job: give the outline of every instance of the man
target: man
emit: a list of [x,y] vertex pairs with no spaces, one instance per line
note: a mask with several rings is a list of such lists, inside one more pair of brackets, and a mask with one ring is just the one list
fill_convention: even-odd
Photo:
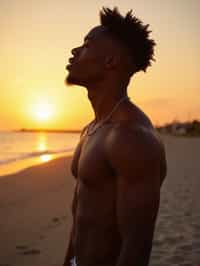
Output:
[[119,13],[117,8],[112,9],[104,8],[100,13],[101,25],[94,28],[85,37],[83,45],[72,50],[73,57],[69,59],[70,64],[67,65],[68,75],[65,81],[69,84],[74,84],[86,87],[96,118],[84,128],[81,134],[80,141],[75,151],[71,168],[76,181],[76,185],[72,207],[73,223],[69,245],[65,259],[64,266],[76,265],[81,266],[147,266],[149,262],[156,219],[159,207],[160,191],[161,185],[166,175],[166,163],[164,147],[152,124],[147,116],[133,103],[127,98],[127,88],[130,78],[137,72],[141,70],[145,71],[153,59],[155,41],[149,39],[148,25],[144,25],[139,19],[132,15],[131,11],[124,17]]

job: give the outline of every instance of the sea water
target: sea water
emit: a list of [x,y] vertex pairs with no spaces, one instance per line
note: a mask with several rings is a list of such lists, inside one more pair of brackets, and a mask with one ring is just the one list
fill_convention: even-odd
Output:
[[23,165],[27,165],[20,162],[25,161],[30,161],[29,166],[33,162],[32,158],[40,158],[40,161],[46,161],[51,158],[50,156],[54,155],[54,157],[63,154],[73,152],[80,138],[80,133],[58,133],[36,132],[11,132],[0,132],[0,175],[2,175],[2,169],[15,169],[12,167],[14,164]]

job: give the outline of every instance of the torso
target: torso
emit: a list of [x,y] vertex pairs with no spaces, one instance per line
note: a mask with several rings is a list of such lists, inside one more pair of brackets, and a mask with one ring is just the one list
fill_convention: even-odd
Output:
[[[107,123],[93,134],[90,136],[87,135],[87,129],[83,133],[74,155],[71,168],[72,172],[76,179],[76,191],[73,202],[72,210],[74,221],[73,243],[76,257],[80,265],[99,265],[110,266],[115,265],[119,253],[121,242],[117,228],[115,212],[116,190],[116,177],[114,169],[110,166],[105,153],[105,140],[110,131],[115,129],[117,124],[125,122],[117,119]],[[143,126],[154,134],[154,130],[150,122],[145,116],[138,111],[138,119],[134,116],[131,121],[131,112],[129,113],[127,122],[133,124],[133,126]],[[156,133],[154,138],[157,138]]]

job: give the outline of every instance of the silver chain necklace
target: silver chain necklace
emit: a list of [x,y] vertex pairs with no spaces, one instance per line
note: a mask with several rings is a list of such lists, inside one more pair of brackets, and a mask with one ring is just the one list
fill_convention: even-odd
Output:
[[[97,123],[96,125],[96,118],[93,123],[91,122],[88,127],[87,130],[86,135],[90,136],[92,135],[99,129],[109,120],[112,115],[123,101],[127,100],[130,98],[127,96],[123,97],[115,104],[115,105],[111,111],[99,124],[100,125],[96,127]],[[92,129],[91,127],[92,124]]]

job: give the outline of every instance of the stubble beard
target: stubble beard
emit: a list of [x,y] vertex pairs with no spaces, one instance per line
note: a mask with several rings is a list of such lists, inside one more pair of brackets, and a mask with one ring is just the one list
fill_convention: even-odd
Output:
[[103,77],[101,75],[99,76],[96,75],[92,76],[85,77],[81,79],[82,78],[74,77],[69,73],[66,77],[65,81],[65,85],[70,86],[74,85],[86,87],[86,89],[89,85],[93,84],[93,85],[101,80],[102,80]]
[[70,86],[74,85],[73,79],[70,78],[70,75],[66,76],[65,80],[65,84],[66,86]]
[[84,82],[78,79],[79,78],[75,78],[71,76],[70,77],[70,73],[66,78],[65,81],[65,85],[68,86],[73,86],[74,85],[86,87],[86,83],[85,85],[86,82]]

